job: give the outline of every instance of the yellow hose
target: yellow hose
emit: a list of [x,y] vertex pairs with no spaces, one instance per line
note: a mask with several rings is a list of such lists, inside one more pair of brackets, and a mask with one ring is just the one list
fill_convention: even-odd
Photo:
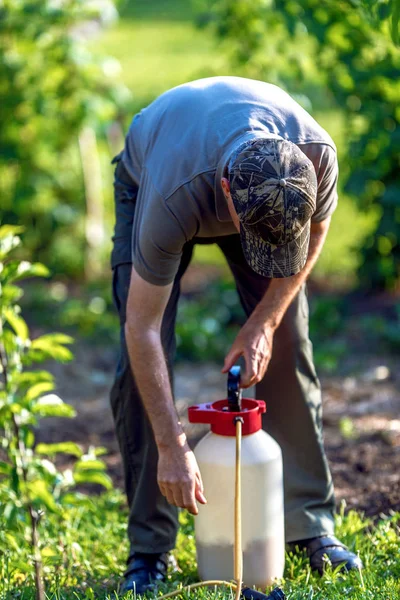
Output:
[[242,538],[241,513],[241,450],[242,428],[242,419],[237,417],[236,424],[236,446],[235,469],[235,504],[234,527],[234,575],[235,583],[221,580],[213,580],[200,582],[188,585],[178,590],[168,593],[157,598],[157,600],[164,600],[175,597],[199,587],[222,586],[229,587],[236,591],[235,600],[239,600],[241,594],[243,571]]
[[243,573],[242,535],[241,512],[241,452],[242,424],[243,422],[241,418],[236,418],[236,446],[235,469],[235,506],[234,525],[235,529],[234,536],[234,578],[237,586],[235,600],[239,600],[241,594]]
[[178,590],[169,593],[159,597],[157,597],[157,600],[163,600],[177,596],[185,592],[189,592],[193,589],[201,587],[219,586],[222,585],[230,588],[236,590],[237,587],[235,583],[219,580],[212,580],[208,581],[205,581],[192,584],[186,586]]

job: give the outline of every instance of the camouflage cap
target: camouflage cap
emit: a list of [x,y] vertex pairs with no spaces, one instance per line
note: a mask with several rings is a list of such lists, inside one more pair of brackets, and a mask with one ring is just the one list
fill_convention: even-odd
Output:
[[228,168],[231,194],[234,206],[240,221],[240,231],[242,247],[247,261],[254,271],[268,278],[280,278],[295,275],[304,267],[308,253],[311,219],[316,207],[317,181],[313,164],[297,146],[291,142],[278,138],[263,138],[246,142],[237,148],[228,162]]

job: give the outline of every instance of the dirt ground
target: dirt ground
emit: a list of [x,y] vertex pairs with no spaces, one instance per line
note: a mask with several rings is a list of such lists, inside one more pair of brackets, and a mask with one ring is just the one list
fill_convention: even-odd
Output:
[[[322,377],[324,417],[325,444],[334,480],[338,505],[344,499],[348,509],[355,508],[364,511],[367,516],[376,516],[400,510],[400,374],[393,357],[375,356],[368,355],[364,362],[364,371],[356,376],[342,376]],[[81,345],[74,349],[76,359],[68,365],[56,365],[52,369],[58,383],[57,391],[65,401],[75,406],[79,415],[73,420],[46,419],[37,437],[42,441],[71,440],[79,442],[86,448],[90,445],[106,446],[109,452],[105,459],[116,486],[123,486],[121,463],[114,431],[108,396],[113,377],[117,351],[114,347],[91,347],[87,345]],[[186,408],[191,404],[211,401],[225,397],[225,377],[220,374],[218,364],[178,364],[176,371],[175,391],[177,407],[192,442],[205,430],[202,426],[186,424]]]

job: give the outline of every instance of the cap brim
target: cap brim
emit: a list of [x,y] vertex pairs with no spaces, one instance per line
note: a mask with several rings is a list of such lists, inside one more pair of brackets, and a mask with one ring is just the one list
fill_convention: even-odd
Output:
[[309,221],[305,226],[299,236],[294,240],[285,245],[279,246],[275,246],[265,241],[253,232],[251,227],[247,227],[241,224],[240,230],[241,242],[244,255],[247,262],[252,269],[257,273],[268,278],[283,278],[295,275],[302,270],[306,262],[308,254],[311,225]]

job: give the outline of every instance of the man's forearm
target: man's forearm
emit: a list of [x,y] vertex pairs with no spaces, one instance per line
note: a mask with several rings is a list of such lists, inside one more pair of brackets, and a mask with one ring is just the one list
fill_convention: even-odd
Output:
[[273,279],[270,284],[264,296],[257,306],[249,319],[252,323],[273,331],[279,326],[288,307],[308,277],[320,254],[329,228],[330,218],[323,223],[311,226],[309,250],[307,261],[301,272],[291,277],[280,279]]
[[144,408],[150,420],[158,450],[157,479],[160,491],[169,503],[187,509],[193,514],[198,514],[197,502],[206,503],[201,477],[194,454],[190,449],[174,406],[167,365],[161,341],[161,331],[163,316],[171,294],[172,284],[164,286],[153,285],[142,278],[133,265],[127,303],[125,333],[130,361]]
[[151,329],[144,330],[136,321],[128,320],[125,326],[125,331],[128,350],[131,365],[143,403],[153,429],[156,443],[159,449],[176,444],[182,445],[187,441],[174,406],[173,399],[166,361],[163,351],[159,331]]

